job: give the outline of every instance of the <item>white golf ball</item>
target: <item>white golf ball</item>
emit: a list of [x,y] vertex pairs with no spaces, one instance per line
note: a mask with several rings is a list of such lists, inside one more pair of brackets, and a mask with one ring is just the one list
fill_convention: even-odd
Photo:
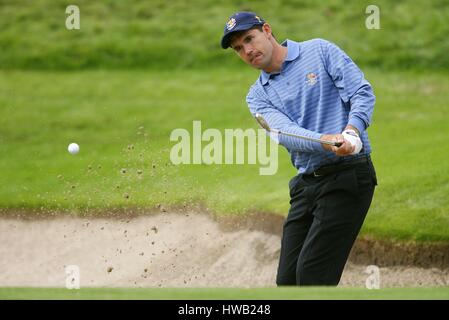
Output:
[[77,154],[79,151],[79,145],[76,143],[70,143],[68,147],[68,151],[72,154]]

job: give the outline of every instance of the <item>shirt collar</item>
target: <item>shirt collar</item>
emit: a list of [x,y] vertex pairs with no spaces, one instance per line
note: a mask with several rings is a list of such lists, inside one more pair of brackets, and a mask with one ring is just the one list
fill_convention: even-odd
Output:
[[[299,43],[298,43],[288,39],[281,43],[282,46],[286,46],[288,50],[287,55],[282,66],[281,71],[282,72],[283,69],[286,62],[289,62],[294,60],[298,58],[300,53],[300,48]],[[264,85],[269,82],[268,81],[272,75],[275,75],[280,73],[268,73],[262,70],[261,73],[261,79],[262,85]]]

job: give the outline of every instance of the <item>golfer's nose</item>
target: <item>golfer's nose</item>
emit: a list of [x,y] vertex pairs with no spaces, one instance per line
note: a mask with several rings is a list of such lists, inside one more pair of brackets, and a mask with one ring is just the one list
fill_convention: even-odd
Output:
[[253,47],[251,45],[247,44],[245,44],[244,47],[244,51],[247,56],[250,56],[251,55],[253,51]]

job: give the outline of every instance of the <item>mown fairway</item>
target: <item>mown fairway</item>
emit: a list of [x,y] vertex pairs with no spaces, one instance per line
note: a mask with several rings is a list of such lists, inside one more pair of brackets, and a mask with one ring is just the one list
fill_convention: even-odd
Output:
[[248,289],[214,288],[194,289],[186,288],[182,289],[166,288],[128,289],[113,288],[101,289],[83,289],[75,290],[48,288],[0,288],[0,299],[137,299],[204,300],[237,300],[241,299],[248,300],[310,300],[331,299],[344,300],[348,299],[355,300],[369,300],[373,299],[394,300],[445,299],[449,299],[449,288],[403,288],[372,290],[360,288],[339,288],[314,287],[310,288],[266,288]]

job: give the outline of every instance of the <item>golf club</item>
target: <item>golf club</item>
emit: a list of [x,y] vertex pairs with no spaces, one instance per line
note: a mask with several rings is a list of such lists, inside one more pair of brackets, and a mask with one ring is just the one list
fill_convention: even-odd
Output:
[[269,132],[286,135],[311,141],[318,142],[324,144],[340,147],[343,143],[328,141],[326,141],[319,139],[303,136],[298,135],[284,132],[282,132],[279,130],[270,128],[268,124],[265,120],[260,114],[256,113],[255,118],[257,122],[258,122],[260,126]]

